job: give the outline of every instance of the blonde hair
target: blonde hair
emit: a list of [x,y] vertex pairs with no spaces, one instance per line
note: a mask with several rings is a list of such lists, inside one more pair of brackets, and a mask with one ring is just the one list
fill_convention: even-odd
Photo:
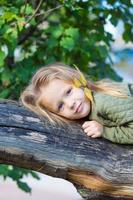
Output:
[[[37,114],[41,117],[47,117],[53,124],[57,123],[61,124],[63,122],[68,123],[73,122],[73,120],[67,119],[64,117],[58,115],[48,110],[42,103],[41,87],[43,86],[43,87],[47,85],[50,81],[56,78],[72,84],[73,83],[73,79],[74,77],[78,79],[79,79],[80,75],[78,71],[75,69],[70,68],[69,66],[61,63],[54,63],[41,68],[35,73],[31,80],[29,84],[21,94],[20,99],[23,105],[25,106]],[[88,75],[84,74],[88,81],[87,87],[93,91],[101,92],[107,94],[120,97],[126,97],[121,91],[117,84],[112,86],[111,83],[103,81],[99,81],[95,83],[92,83],[94,82],[88,80]]]

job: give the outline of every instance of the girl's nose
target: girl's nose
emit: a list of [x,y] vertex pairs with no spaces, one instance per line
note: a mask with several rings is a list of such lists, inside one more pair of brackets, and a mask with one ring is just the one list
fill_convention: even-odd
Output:
[[73,102],[70,98],[69,100],[67,99],[65,103],[69,109],[74,109],[74,104],[75,106],[74,100]]

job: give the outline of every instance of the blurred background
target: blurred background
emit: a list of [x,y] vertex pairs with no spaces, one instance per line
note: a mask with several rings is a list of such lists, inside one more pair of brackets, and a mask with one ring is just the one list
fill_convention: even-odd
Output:
[[[81,0],[73,1],[69,0],[49,1],[38,0],[34,1],[22,0],[13,1],[9,0],[2,0],[0,3],[0,98],[18,100],[21,92],[27,84],[33,73],[40,67],[46,64],[58,61],[65,63],[71,66],[76,65],[83,71],[87,73],[95,81],[104,78],[109,78],[118,81],[133,82],[133,39],[132,35],[133,31],[133,1],[127,0],[128,1],[118,0],[114,1],[110,0],[95,1],[87,0]],[[40,200],[44,199],[49,200],[63,199],[64,200],[78,200],[82,199],[72,184],[65,180],[51,177],[37,173],[34,174],[27,170],[8,165],[0,165],[0,199],[4,200],[10,199]]]

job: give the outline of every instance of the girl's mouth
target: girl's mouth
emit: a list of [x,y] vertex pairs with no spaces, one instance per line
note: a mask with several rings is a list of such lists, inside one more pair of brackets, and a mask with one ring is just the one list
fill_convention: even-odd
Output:
[[79,113],[80,112],[82,107],[81,108],[82,103],[83,102],[81,102],[76,109],[76,113]]

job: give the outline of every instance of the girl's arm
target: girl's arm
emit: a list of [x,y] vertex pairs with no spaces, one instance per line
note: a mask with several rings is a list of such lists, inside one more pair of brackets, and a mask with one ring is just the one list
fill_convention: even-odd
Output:
[[102,124],[104,124],[102,136],[103,137],[113,142],[123,144],[133,144],[133,96],[129,96],[126,98],[120,98],[114,97],[110,95],[97,95],[99,104],[97,102],[97,105],[100,105],[97,110],[98,110],[97,113],[101,114],[98,116]]
[[121,144],[133,144],[133,123],[130,123],[128,126],[126,123],[126,126],[120,126],[110,127],[104,126],[96,121],[87,121],[82,125],[82,129],[83,127],[85,133],[89,136],[93,138],[102,137],[107,139],[113,142]]
[[107,139],[113,142],[123,144],[133,144],[133,121],[130,125],[130,122],[129,125],[127,124],[124,126],[109,127],[105,126],[103,128],[103,132],[102,136]]
[[115,99],[115,103],[113,103],[113,98],[112,101],[108,101],[108,106],[104,111],[103,115],[105,114],[107,121],[104,125],[102,136],[103,137],[113,142],[123,144],[133,144],[133,97],[130,97],[126,99],[120,99],[122,98]]
[[[131,91],[133,91],[133,84],[131,84],[130,89],[130,94],[127,86],[126,84],[124,88],[123,86],[123,93],[129,95],[127,98],[123,98],[117,97],[111,95],[107,95],[102,93],[94,93],[94,105],[89,119],[94,121],[100,122],[100,124],[96,123],[95,124],[91,122],[84,122],[90,127],[83,127],[84,131],[90,136],[94,135],[94,137],[99,137],[101,136],[111,141],[116,143],[127,144],[133,144],[133,97]],[[104,125],[102,131],[102,126],[99,124]],[[96,131],[95,135],[94,131]]]
[[82,128],[83,128],[85,133],[89,136],[93,138],[101,137],[103,132],[103,125],[98,122],[93,120],[94,121],[85,121],[82,126]]

